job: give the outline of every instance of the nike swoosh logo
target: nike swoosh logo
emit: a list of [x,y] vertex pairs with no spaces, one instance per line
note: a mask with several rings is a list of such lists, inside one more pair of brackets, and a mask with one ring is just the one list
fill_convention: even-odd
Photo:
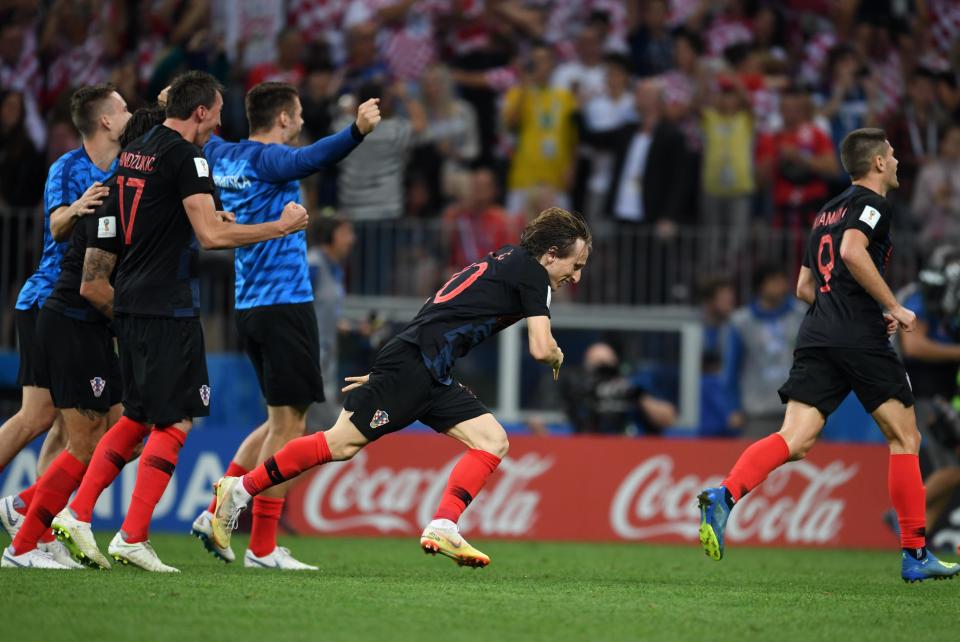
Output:
[[3,560],[7,561],[15,566],[22,568],[26,568],[33,567],[32,561],[27,564],[23,564],[19,563],[12,558],[6,555],[5,554]]
[[279,562],[276,562],[272,565],[264,563],[253,557],[249,557],[248,560],[264,568],[280,568]]
[[10,503],[5,503],[5,511],[7,515],[7,520],[11,527],[15,527],[20,518],[18,514],[11,513]]

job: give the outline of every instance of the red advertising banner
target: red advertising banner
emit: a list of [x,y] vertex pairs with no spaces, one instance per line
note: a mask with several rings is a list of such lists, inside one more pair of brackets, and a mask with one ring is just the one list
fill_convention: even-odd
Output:
[[[637,439],[590,437],[547,438],[512,436],[510,453],[460,520],[462,533],[481,537],[557,540],[696,542],[699,519],[696,497],[702,488],[719,484],[748,441]],[[727,542],[749,545],[896,548],[897,538],[882,525],[882,515],[889,506],[887,494],[887,448],[877,445],[840,445],[819,443],[807,459],[785,465],[739,502],[728,523]],[[454,440],[431,434],[399,434],[383,439],[360,452],[353,460],[320,467],[296,484],[287,503],[287,522],[301,534],[384,534],[417,536],[433,515],[450,471],[464,449]]]

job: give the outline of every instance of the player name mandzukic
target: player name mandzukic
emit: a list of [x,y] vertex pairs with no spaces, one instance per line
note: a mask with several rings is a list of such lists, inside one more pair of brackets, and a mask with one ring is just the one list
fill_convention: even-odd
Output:
[[122,167],[133,170],[146,173],[152,172],[154,168],[154,164],[156,160],[156,156],[127,152],[121,152],[119,159],[119,163]]

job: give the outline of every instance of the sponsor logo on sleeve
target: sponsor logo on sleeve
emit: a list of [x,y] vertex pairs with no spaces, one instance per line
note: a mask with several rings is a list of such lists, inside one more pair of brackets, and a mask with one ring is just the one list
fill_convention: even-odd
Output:
[[106,217],[100,217],[98,223],[98,232],[97,234],[98,238],[116,238],[116,218],[113,216],[108,216]]
[[871,227],[871,229],[875,229],[876,225],[879,221],[881,216],[878,210],[868,205],[864,207],[864,208],[859,218],[859,220],[865,223]]
[[203,158],[196,157],[193,159],[195,164],[198,177],[209,177],[210,175],[209,169],[207,161]]

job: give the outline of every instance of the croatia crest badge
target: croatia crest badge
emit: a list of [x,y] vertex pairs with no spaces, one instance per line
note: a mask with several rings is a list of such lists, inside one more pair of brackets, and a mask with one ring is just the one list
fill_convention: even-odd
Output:
[[207,384],[200,386],[199,391],[202,402],[205,407],[208,407],[210,402],[211,389]]
[[106,382],[103,378],[97,376],[90,380],[91,387],[95,398],[100,398],[105,388]]
[[370,422],[370,428],[375,429],[381,427],[389,422],[389,417],[388,413],[382,410],[377,410],[374,414]]

